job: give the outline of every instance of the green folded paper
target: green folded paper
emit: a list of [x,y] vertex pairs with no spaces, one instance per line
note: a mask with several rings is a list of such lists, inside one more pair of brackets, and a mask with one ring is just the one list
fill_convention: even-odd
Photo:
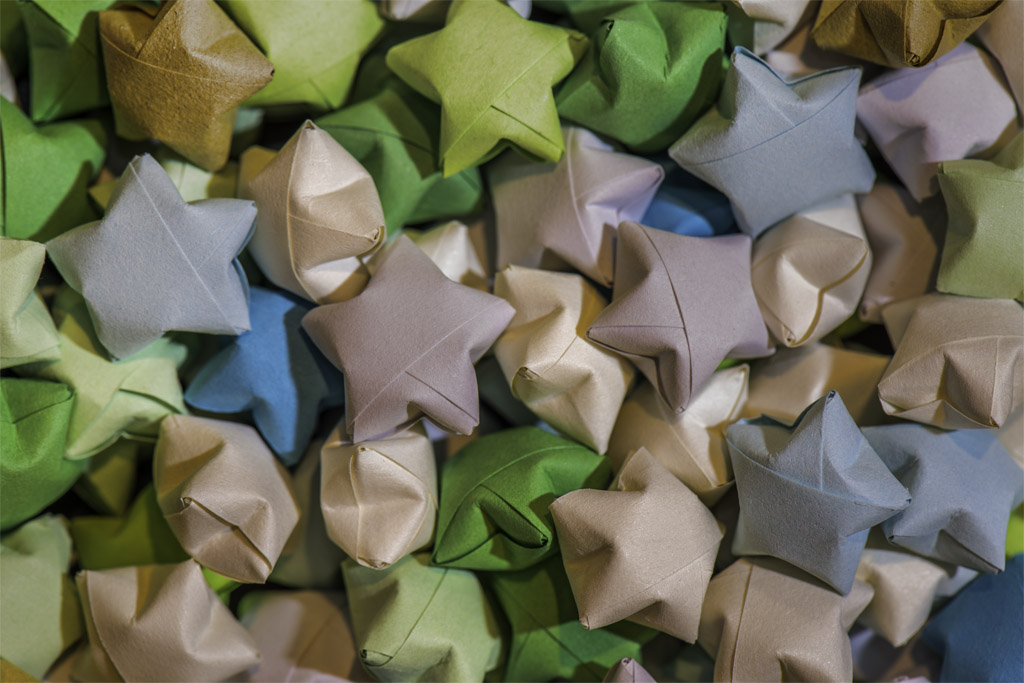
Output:
[[84,468],[84,464],[64,459],[64,448],[74,397],[67,385],[41,380],[4,377],[0,379],[0,484],[0,530],[5,530],[34,516],[63,495],[74,483]]
[[641,659],[641,646],[658,632],[626,621],[604,628],[588,630],[581,625],[578,611],[560,555],[556,555],[533,567],[517,572],[496,572],[485,575],[511,627],[511,640],[506,660],[505,681],[545,681],[557,678],[578,681],[602,681],[607,671],[621,658]]
[[0,339],[4,340],[0,348],[0,369],[37,361],[56,360],[59,356],[59,339],[56,329],[44,302],[35,289],[46,255],[45,247],[37,242],[0,237]]
[[0,657],[34,677],[41,679],[60,654],[83,635],[82,614],[76,591],[68,573],[72,548],[64,518],[47,514],[30,522],[0,539]]
[[90,120],[78,120],[36,127],[16,106],[4,98],[0,98],[0,194],[4,198],[0,219],[0,235],[44,242],[69,229],[96,218],[85,191],[91,179],[99,170],[105,157],[106,136],[98,122]]
[[577,28],[588,34],[593,33],[607,16],[636,3],[641,0],[534,0],[538,6],[567,16]]
[[585,52],[588,41],[584,35],[552,25],[525,20],[499,0],[453,0],[443,29],[394,46],[387,54],[387,66],[416,90],[442,106],[439,158],[445,178],[488,160],[511,144],[529,156],[552,162],[559,161],[565,149],[551,87],[566,77]]
[[667,149],[715,99],[727,65],[723,57],[727,17],[719,3],[659,3],[649,2],[629,6],[607,15],[592,35],[590,49],[560,89],[556,99],[559,114],[564,118],[621,141],[635,151],[648,153]]
[[75,485],[74,492],[81,498],[96,512],[103,515],[122,515],[126,513],[135,491],[138,460],[143,457],[142,451],[149,451],[145,454],[148,460],[152,453],[151,447],[138,441],[122,438],[106,449],[88,459],[86,469]]
[[1017,507],[1011,514],[1008,526],[1005,553],[1007,558],[1012,557],[1024,551],[1024,505]]
[[435,565],[480,570],[515,570],[530,567],[557,552],[554,524],[547,506],[558,497],[581,488],[605,489],[612,475],[609,460],[579,444],[535,427],[521,427],[491,434],[472,441],[444,464],[441,479],[441,496],[436,538],[432,561]]
[[30,111],[32,120],[46,122],[108,105],[109,101],[98,35],[98,12],[110,8],[117,0],[24,0],[18,3],[27,33],[30,71]]
[[382,681],[482,681],[486,672],[498,666],[501,650],[501,638],[493,612],[476,576],[471,572],[430,566],[428,554],[409,555],[383,571],[361,566],[347,558],[342,566],[355,638],[364,668]]
[[28,62],[27,45],[27,36],[19,7],[17,2],[0,2],[0,49],[14,77],[18,77],[25,71]]
[[378,13],[377,4],[368,0],[347,0],[343,2],[325,2],[321,0],[226,0],[222,5],[238,25],[256,44],[274,66],[274,80],[246,101],[246,106],[256,107],[296,104],[308,105],[313,111],[324,111],[340,107],[348,95],[360,59],[384,29],[385,23]]

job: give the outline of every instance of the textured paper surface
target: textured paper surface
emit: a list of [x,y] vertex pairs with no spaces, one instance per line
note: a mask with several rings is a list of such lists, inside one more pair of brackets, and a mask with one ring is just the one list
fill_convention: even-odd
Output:
[[750,238],[740,235],[700,238],[672,234],[632,223],[620,225],[613,301],[587,329],[587,338],[632,360],[674,412],[682,412],[725,357],[752,357],[770,354],[767,332],[750,285]]
[[849,67],[833,69],[789,81],[748,50],[736,47],[716,107],[705,114],[671,147],[670,155],[681,167],[729,195],[740,229],[755,237],[774,223],[814,204],[846,193],[870,191],[875,175],[871,163],[853,134],[860,69]]
[[76,577],[89,637],[89,648],[79,652],[73,676],[77,680],[135,681],[140,680],[221,680],[242,672],[261,660],[255,642],[206,583],[199,565],[189,560],[179,564],[144,566],[81,572]]
[[158,139],[196,165],[209,170],[218,170],[227,161],[237,106],[272,80],[274,69],[257,48],[212,0],[175,0],[160,7],[127,4],[99,13],[99,29],[107,80],[118,135],[129,140]]
[[496,275],[495,294],[506,299],[516,312],[507,330],[495,344],[494,352],[514,397],[520,400],[539,417],[563,433],[600,453],[605,452],[615,419],[635,373],[628,361],[590,341],[582,334],[596,319],[606,304],[605,299],[582,276],[509,266]]
[[[202,199],[221,198],[236,198],[238,187],[239,164],[231,160],[218,171],[212,172],[191,164],[165,146],[156,148],[154,156],[174,184],[184,201],[191,202]],[[118,183],[117,178],[105,182],[101,182],[89,188],[89,197],[103,210],[107,209]]]
[[47,242],[47,253],[70,286],[84,295],[100,341],[115,358],[124,358],[139,351],[169,330],[184,330],[214,334],[237,334],[249,329],[248,284],[237,257],[249,239],[256,210],[251,202],[232,199],[212,199],[186,204],[165,172],[150,155],[132,159],[102,220],[84,225]]
[[416,245],[427,255],[450,280],[483,291],[490,291],[485,227],[483,220],[467,225],[456,219],[411,236]]
[[621,468],[629,454],[642,447],[699,497],[705,505],[713,505],[731,488],[733,477],[725,439],[726,427],[741,417],[747,398],[749,368],[745,364],[716,372],[680,415],[670,410],[649,382],[641,382],[624,403],[618,415],[607,453],[617,470]]
[[563,561],[579,611],[580,621],[585,628],[599,628],[625,619],[654,628],[691,643],[696,641],[702,605],[722,534],[714,517],[693,493],[642,447],[627,459],[609,491],[583,489],[567,493],[549,506],[558,532]]
[[45,260],[46,251],[44,246],[36,242],[0,237],[0,290],[4,292],[0,305],[0,336],[3,340],[3,347],[0,351],[0,369],[32,362],[56,360],[59,356],[59,337],[42,297],[34,290]]
[[665,174],[660,166],[645,159],[616,152],[592,133],[582,128],[566,127],[564,131],[566,154],[558,164],[541,165],[514,154],[507,154],[490,166],[488,174],[497,220],[497,268],[510,265],[563,270],[568,265],[602,285],[611,286],[614,273],[614,241],[617,226],[623,221],[637,221],[644,214]]
[[138,469],[136,462],[152,455],[152,447],[140,441],[124,438],[118,440],[114,444],[86,460],[86,468],[75,487],[75,493],[85,501],[93,510],[106,515],[119,515],[125,513],[135,493]]
[[739,232],[727,197],[669,161],[667,165],[665,179],[639,222],[646,226],[678,234],[702,237]]
[[452,282],[404,235],[394,242],[377,266],[369,286],[357,297],[347,302],[318,307],[304,317],[303,326],[327,358],[345,373],[346,424],[353,441],[364,441],[424,415],[446,430],[468,435],[478,423],[479,407],[473,364],[484,354],[512,318],[514,311],[503,299]]
[[265,582],[298,521],[299,510],[291,490],[290,475],[277,461],[254,429],[246,425],[188,416],[174,416],[163,420],[153,462],[154,480],[158,501],[168,523],[187,552],[203,566],[234,580],[251,583]]
[[417,425],[387,438],[353,443],[344,438],[344,424],[339,424],[328,438],[321,451],[321,511],[330,539],[361,565],[377,569],[386,568],[410,553],[430,545],[433,540],[438,508],[438,482],[433,447],[422,425]]
[[602,683],[655,683],[655,679],[635,660],[631,658],[623,658],[609,669]]
[[844,595],[851,591],[858,563],[871,527],[887,519],[910,505],[911,495],[890,472],[853,421],[838,394],[832,391],[811,405],[791,428],[765,417],[731,425],[726,434],[740,502],[740,515],[732,550],[735,555],[771,555],[784,560],[817,577]]
[[1003,2],[993,13],[989,20],[978,29],[976,36],[1001,65],[1019,108],[1024,111],[1024,56],[1024,43],[1020,41],[1017,29],[1024,21],[1024,6],[1016,2]]
[[746,47],[759,55],[764,54],[787,38],[808,15],[809,0],[733,0],[734,6],[725,5],[729,16],[729,35],[732,43]]

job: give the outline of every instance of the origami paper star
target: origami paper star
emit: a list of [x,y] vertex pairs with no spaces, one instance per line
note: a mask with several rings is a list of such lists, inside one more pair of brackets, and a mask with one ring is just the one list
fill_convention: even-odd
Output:
[[359,257],[375,250],[385,237],[384,218],[372,178],[352,156],[326,133],[307,120],[274,159],[246,184],[246,191],[255,201],[259,211],[250,251],[259,267],[274,284],[317,303],[342,301],[356,295],[365,283],[367,275]]
[[[396,21],[406,21],[420,23],[443,24],[449,4],[446,0],[380,0],[380,11],[386,18]],[[524,19],[529,18],[532,8],[532,0],[504,0],[508,6],[515,10]]]
[[671,167],[666,169],[665,180],[658,189],[648,208],[639,221],[643,225],[677,234],[701,237],[739,232],[728,198],[710,186],[679,168],[674,162],[669,162]]
[[659,3],[637,3],[606,15],[592,36],[590,48],[579,64],[559,90],[556,100],[559,116],[616,139],[639,152],[662,151],[678,138],[713,101],[724,73],[723,54],[727,19],[719,4]]
[[249,239],[256,211],[251,202],[231,199],[205,200],[186,205],[165,172],[150,155],[132,159],[103,220],[83,225],[46,243],[48,254],[69,285],[85,297],[100,340],[115,359],[133,355],[169,330],[184,330],[217,334],[237,334],[249,329],[248,283],[236,257]]
[[1024,232],[1019,228],[1024,205],[1024,132],[1019,134],[990,161],[972,160],[943,162],[939,166],[939,181],[949,214],[949,220],[937,283],[939,291],[969,296],[1024,299],[1024,262],[1019,256],[1024,250]]
[[751,282],[766,325],[774,338],[787,347],[798,346],[819,340],[855,313],[871,269],[872,257],[853,195],[845,195],[802,211],[762,235],[754,244],[751,261]]
[[991,430],[967,430],[948,432],[914,424],[895,424],[865,429],[864,435],[886,465],[909,490],[913,499],[909,507],[882,524],[882,528],[891,542],[928,557],[993,574],[1003,569],[1007,522],[1010,514],[1024,496],[1024,475]]
[[655,683],[655,680],[638,662],[631,658],[623,658],[609,669],[602,683]]
[[262,50],[274,68],[273,80],[247,100],[246,106],[261,107],[272,105],[303,104],[315,110],[327,110],[339,108],[347,97],[360,60],[384,28],[384,21],[379,15],[376,5],[368,0],[328,3],[317,0],[279,0],[254,3],[231,0],[224,7],[237,24]]
[[472,572],[431,566],[427,553],[405,557],[401,562],[383,570],[369,569],[347,559],[342,565],[353,628],[363,665],[375,678],[385,681],[483,680],[485,673],[498,665],[501,652],[501,640],[496,620],[477,578]]
[[750,238],[738,235],[704,238],[677,235],[628,222],[620,225],[616,264],[616,282],[612,304],[600,314],[586,332],[589,339],[631,359],[675,412],[682,412],[725,357],[758,357],[769,354],[767,333],[750,286]]
[[857,427],[837,393],[831,392],[809,406],[791,428],[766,417],[730,425],[726,434],[740,501],[740,516],[733,548],[735,554],[772,555],[803,569],[846,595],[852,588],[857,566],[871,527],[887,519],[910,505],[911,495],[890,472]]
[[89,647],[79,655],[75,668],[75,678],[82,680],[222,680],[242,672],[260,661],[259,652],[251,637],[206,583],[199,565],[190,560],[178,564],[147,565],[97,571],[83,570],[76,577],[89,635]]
[[127,512],[129,504],[135,496],[139,461],[143,459],[148,463],[152,453],[152,445],[126,438],[121,438],[107,448],[85,461],[86,467],[81,478],[76,482],[75,493],[81,498],[94,510],[103,515],[122,515]]
[[611,285],[614,272],[614,239],[617,226],[623,221],[640,220],[665,174],[660,166],[645,159],[615,152],[592,133],[582,128],[566,127],[564,131],[566,155],[558,164],[540,165],[508,153],[489,167],[488,173],[497,220],[497,265],[499,269],[511,264],[536,268],[567,264],[600,284]]
[[176,368],[185,360],[185,347],[166,338],[159,339],[136,354],[121,361],[110,361],[96,338],[85,302],[76,292],[66,287],[59,291],[54,301],[53,314],[61,340],[61,359],[53,363],[19,366],[19,374],[66,383],[75,394],[67,437],[65,456],[70,459],[88,458],[110,446],[122,435],[145,439],[155,438],[161,420],[169,414],[186,412]]
[[[153,478],[158,501],[168,523],[187,552],[205,567],[234,580],[249,583],[265,582],[298,521],[299,511],[292,492],[288,473],[277,461],[254,429],[246,425],[188,416],[170,416],[162,422],[153,461]],[[236,486],[239,481],[245,481],[244,491]]]
[[993,60],[982,51],[965,43],[943,57],[919,69],[904,69],[885,73],[863,87],[857,99],[857,116],[889,164],[916,200],[920,201],[939,192],[936,174],[940,162],[978,156],[987,157],[1005,145],[1017,131],[1017,109],[1011,94],[1006,87]]
[[970,584],[926,626],[922,634],[924,642],[943,656],[940,681],[982,680],[999,681],[1013,681],[1024,678],[1024,655],[1017,645],[1024,636],[1024,592],[1021,587],[1024,582],[1024,555],[1019,554],[1007,563],[1005,572],[992,576],[982,576]]
[[445,463],[441,478],[441,499],[432,562],[436,565],[469,569],[501,571],[525,569],[556,553],[554,526],[547,506],[559,496],[582,487],[603,487],[612,476],[608,461],[585,447],[535,427],[522,427],[489,434],[472,441]]
[[[184,201],[191,202],[202,199],[221,198],[235,198],[238,193],[238,184],[239,164],[231,160],[218,171],[214,172],[208,171],[190,163],[166,147],[162,146],[157,148],[153,155],[171,179]],[[103,210],[107,209],[118,183],[118,178],[89,187],[89,197]],[[251,199],[251,197],[240,197],[239,198]]]
[[858,615],[871,601],[873,591],[869,585],[857,580],[848,595],[842,596],[783,562],[767,558],[745,559],[737,561],[713,578],[709,584],[701,618],[699,644],[716,661],[714,679],[718,681],[836,681],[853,679],[853,664],[848,632]]
[[607,452],[616,469],[620,469],[632,452],[642,447],[652,454],[659,462],[698,496],[705,505],[714,505],[732,486],[733,477],[725,440],[725,428],[741,417],[747,397],[748,365],[740,365],[718,371],[694,397],[686,410],[679,415],[670,409],[649,382],[641,381],[624,403],[618,415]]
[[34,290],[45,259],[45,247],[37,242],[17,240],[0,237],[0,289],[4,293],[0,300],[0,336],[3,340],[3,347],[0,351],[0,369],[33,362],[59,359],[59,337],[42,297]]
[[78,120],[37,127],[13,104],[5,98],[0,98],[0,189],[3,205],[0,217],[0,234],[10,237],[45,241],[76,225],[96,217],[84,191],[91,178],[99,171],[105,156],[106,137],[97,120]]
[[26,70],[28,58],[27,51],[27,35],[21,15],[20,9],[16,3],[0,3],[0,49],[9,63],[11,72],[20,76]]
[[890,415],[946,429],[963,429],[1002,426],[1022,403],[1019,388],[1024,354],[1024,311],[1019,303],[1010,300],[969,298],[932,294],[889,305],[883,311],[886,328],[896,352],[878,386],[878,394],[885,412]]
[[551,87],[567,76],[586,49],[588,42],[584,35],[548,24],[527,21],[499,0],[455,0],[449,9],[444,29],[405,42],[388,51],[387,64],[399,77],[423,95],[442,105],[439,161],[445,178],[488,160],[511,144],[530,156],[553,162],[559,160],[564,150]]
[[809,0],[734,0],[733,4],[726,3],[725,7],[728,15],[728,31],[732,45],[742,45],[760,56],[785,40],[804,19],[808,14]]
[[373,179],[382,205],[389,234],[394,234],[404,226],[438,219],[475,213],[482,205],[484,190],[478,169],[470,168],[444,179],[437,164],[440,115],[437,106],[392,76],[379,92],[366,99],[316,119],[316,124],[336,140],[364,166]]
[[274,68],[245,35],[212,0],[175,0],[159,7],[144,5],[122,5],[100,13],[99,28],[108,85],[118,135],[129,140],[158,139],[195,164],[208,170],[217,170],[227,162],[236,107],[271,81]]
[[[450,281],[407,237],[399,237],[381,259],[366,290],[350,301],[316,308],[304,317],[303,326],[326,357],[345,373],[346,417],[348,430],[354,442],[366,440],[424,415],[451,432],[470,433],[478,422],[479,405],[472,365],[491,345],[514,315],[513,308],[500,298]],[[366,363],[366,353],[371,353],[374,363]]]
[[696,642],[702,604],[722,534],[714,517],[693,493],[642,447],[629,457],[609,491],[583,489],[569,493],[552,502],[550,509],[558,534],[562,557],[583,626],[589,629],[602,627],[624,619],[654,628],[687,642]]
[[894,68],[923,66],[949,52],[987,21],[1000,2],[994,0],[950,3],[936,1],[912,2],[905,0],[823,0],[811,34],[818,46]]
[[582,276],[509,266],[495,278],[495,294],[507,300],[516,312],[507,330],[495,344],[494,352],[513,396],[553,427],[600,453],[606,450],[615,419],[635,374],[633,367],[628,361],[588,340],[582,333],[597,317],[606,304],[605,300]]
[[706,112],[672,147],[669,155],[687,171],[714,186],[730,198],[738,224],[743,231],[754,236],[780,220],[817,203],[847,193],[869,191],[876,175],[866,154],[853,135],[857,92],[861,69],[849,67],[835,69],[788,81],[747,49],[735,48],[716,108]]
[[199,409],[219,413],[249,413],[268,444],[285,465],[294,465],[305,451],[316,427],[319,414],[325,409],[343,404],[343,378],[323,357],[301,327],[301,319],[313,306],[282,292],[253,287],[250,292],[251,331],[232,339],[226,347],[206,363],[190,383],[185,395],[186,402]]
[[486,226],[483,220],[474,221],[470,226],[457,220],[453,220],[417,234],[410,233],[410,237],[415,243],[438,267],[450,280],[484,291],[490,291],[490,274],[488,265]]
[[387,438],[349,444],[342,436],[344,425],[339,424],[328,438],[321,452],[321,510],[329,537],[359,564],[376,569],[386,568],[410,553],[429,545],[433,539],[438,507],[437,475],[433,447],[422,425],[417,425]]
[[0,613],[1,657],[31,675],[41,680],[59,655],[83,635],[80,612],[68,571],[70,567],[72,546],[64,517],[44,515],[27,523],[4,537],[0,543],[0,592],[4,596]]
[[999,62],[1020,109],[1024,110],[1024,47],[1019,39],[1019,33],[1016,29],[1024,20],[1024,6],[1015,2],[1003,2],[995,10],[990,18],[976,31],[976,36],[985,47]]

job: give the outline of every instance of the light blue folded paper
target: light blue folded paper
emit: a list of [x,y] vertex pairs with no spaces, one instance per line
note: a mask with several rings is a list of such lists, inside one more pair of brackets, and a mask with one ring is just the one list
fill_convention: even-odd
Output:
[[875,176],[870,160],[854,134],[857,96],[861,73],[860,67],[845,67],[819,72],[789,81],[744,47],[735,48],[717,106],[699,119],[670,149],[670,156],[684,169],[727,194],[741,230],[753,236],[790,215],[822,201],[848,193],[864,193],[871,189]]
[[666,168],[665,179],[639,223],[656,229],[694,237],[705,237],[739,232],[728,198],[714,188],[672,164],[673,168]]
[[218,413],[248,413],[269,445],[284,464],[292,465],[298,462],[311,439],[321,411],[341,404],[344,396],[342,374],[322,356],[301,326],[302,317],[313,308],[312,304],[284,292],[254,287],[250,290],[251,330],[233,339],[199,371],[185,394],[185,401],[195,408]]

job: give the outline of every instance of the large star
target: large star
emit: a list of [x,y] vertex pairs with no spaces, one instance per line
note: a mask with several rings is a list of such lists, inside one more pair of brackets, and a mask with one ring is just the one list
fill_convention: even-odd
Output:
[[450,281],[410,239],[402,235],[385,253],[364,292],[349,301],[318,307],[306,315],[302,324],[322,352],[345,373],[346,415],[348,431],[356,443],[380,435],[424,414],[444,429],[468,435],[480,420],[476,380],[473,365],[500,335],[515,313],[511,306],[501,298]]
[[750,239],[742,234],[703,238],[679,235],[628,222],[620,225],[613,302],[601,313],[586,332],[589,339],[631,359],[657,389],[662,398],[676,412],[682,412],[724,358],[765,356],[769,352],[767,332],[750,283]]
[[457,0],[451,5],[444,28],[393,47],[387,55],[387,65],[408,84],[443,107],[439,158],[445,178],[487,160],[512,143],[531,156],[556,162],[564,151],[556,108],[551,87],[566,77],[587,49],[588,41],[584,35],[552,25],[525,20],[500,0]]
[[100,341],[116,359],[132,355],[165,333],[174,330],[233,335],[249,329],[247,280],[236,258],[250,236],[256,212],[252,202],[232,199],[211,199],[185,204],[169,176],[150,155],[133,158],[120,180],[105,219],[81,226],[46,243],[48,254],[70,286],[84,295]]

